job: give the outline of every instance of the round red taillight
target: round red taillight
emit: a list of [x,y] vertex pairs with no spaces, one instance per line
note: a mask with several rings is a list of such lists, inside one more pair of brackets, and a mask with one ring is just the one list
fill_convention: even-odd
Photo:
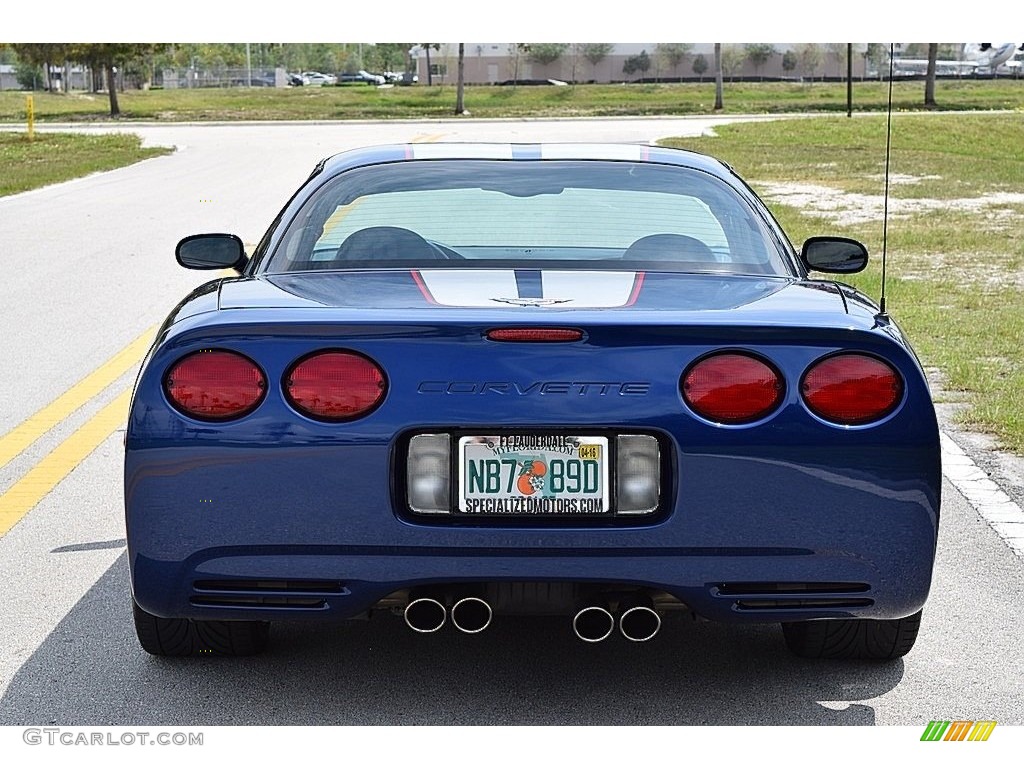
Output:
[[284,379],[284,390],[290,403],[300,412],[314,419],[329,421],[344,421],[364,416],[377,407],[384,398],[387,386],[383,371],[377,364],[357,353],[342,351],[327,351],[313,354],[300,360],[289,370]]
[[801,393],[809,409],[820,418],[840,425],[859,425],[877,421],[892,412],[902,399],[903,382],[898,372],[886,362],[864,354],[846,353],[828,357],[812,365],[804,375],[801,384]]
[[753,356],[741,353],[718,353],[698,361],[685,372],[681,380],[681,388],[684,400],[693,411],[711,421],[729,424],[749,423],[765,417],[777,408],[783,398],[784,388],[782,379],[773,367]]
[[202,350],[190,354],[177,361],[168,371],[164,382],[166,395],[173,406],[186,415],[203,420],[224,420],[238,418],[254,410],[266,393],[266,380],[262,371],[253,361],[238,353],[222,350]]

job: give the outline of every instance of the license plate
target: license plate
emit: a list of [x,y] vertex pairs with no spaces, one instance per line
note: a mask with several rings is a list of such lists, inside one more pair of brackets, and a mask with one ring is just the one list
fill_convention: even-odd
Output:
[[587,515],[604,514],[609,511],[608,438],[595,436],[533,435],[489,435],[485,436],[464,436],[459,439],[459,482],[458,505],[460,513],[476,515]]

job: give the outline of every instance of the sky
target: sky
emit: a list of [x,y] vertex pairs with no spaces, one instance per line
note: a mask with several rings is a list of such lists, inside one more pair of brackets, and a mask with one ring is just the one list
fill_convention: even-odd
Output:
[[616,0],[564,3],[547,0],[467,0],[362,0],[358,3],[316,0],[293,4],[223,4],[213,0],[176,0],[172,3],[147,3],[107,0],[99,6],[67,0],[48,0],[43,11],[29,3],[6,4],[0,39],[10,42],[239,42],[258,40],[278,42],[363,42],[431,39],[441,41],[506,39],[542,42],[775,42],[785,40],[808,42],[901,41],[905,42],[991,40],[996,32],[1016,32],[1024,40],[1024,2],[947,6],[954,9],[923,13],[919,4],[877,0],[836,3],[825,0],[718,0],[712,4],[675,0],[648,0],[635,6]]

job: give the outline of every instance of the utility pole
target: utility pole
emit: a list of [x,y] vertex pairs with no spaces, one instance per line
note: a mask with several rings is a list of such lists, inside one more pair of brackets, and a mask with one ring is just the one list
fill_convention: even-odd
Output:
[[252,87],[252,77],[251,56],[250,43],[246,42],[245,44],[246,56],[247,78],[247,87]]
[[723,110],[723,77],[721,59],[721,43],[714,43],[714,57],[716,86],[714,110]]
[[459,43],[458,54],[457,85],[457,98],[455,110],[455,115],[461,115],[465,112],[464,101],[464,43]]
[[847,117],[852,117],[852,62],[853,50],[852,43],[847,43]]

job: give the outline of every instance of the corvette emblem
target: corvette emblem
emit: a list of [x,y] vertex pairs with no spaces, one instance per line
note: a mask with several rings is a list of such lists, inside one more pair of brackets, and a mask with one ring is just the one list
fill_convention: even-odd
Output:
[[565,303],[573,301],[573,299],[520,298],[492,298],[493,301],[505,303],[517,306],[530,307],[535,307],[548,306]]

